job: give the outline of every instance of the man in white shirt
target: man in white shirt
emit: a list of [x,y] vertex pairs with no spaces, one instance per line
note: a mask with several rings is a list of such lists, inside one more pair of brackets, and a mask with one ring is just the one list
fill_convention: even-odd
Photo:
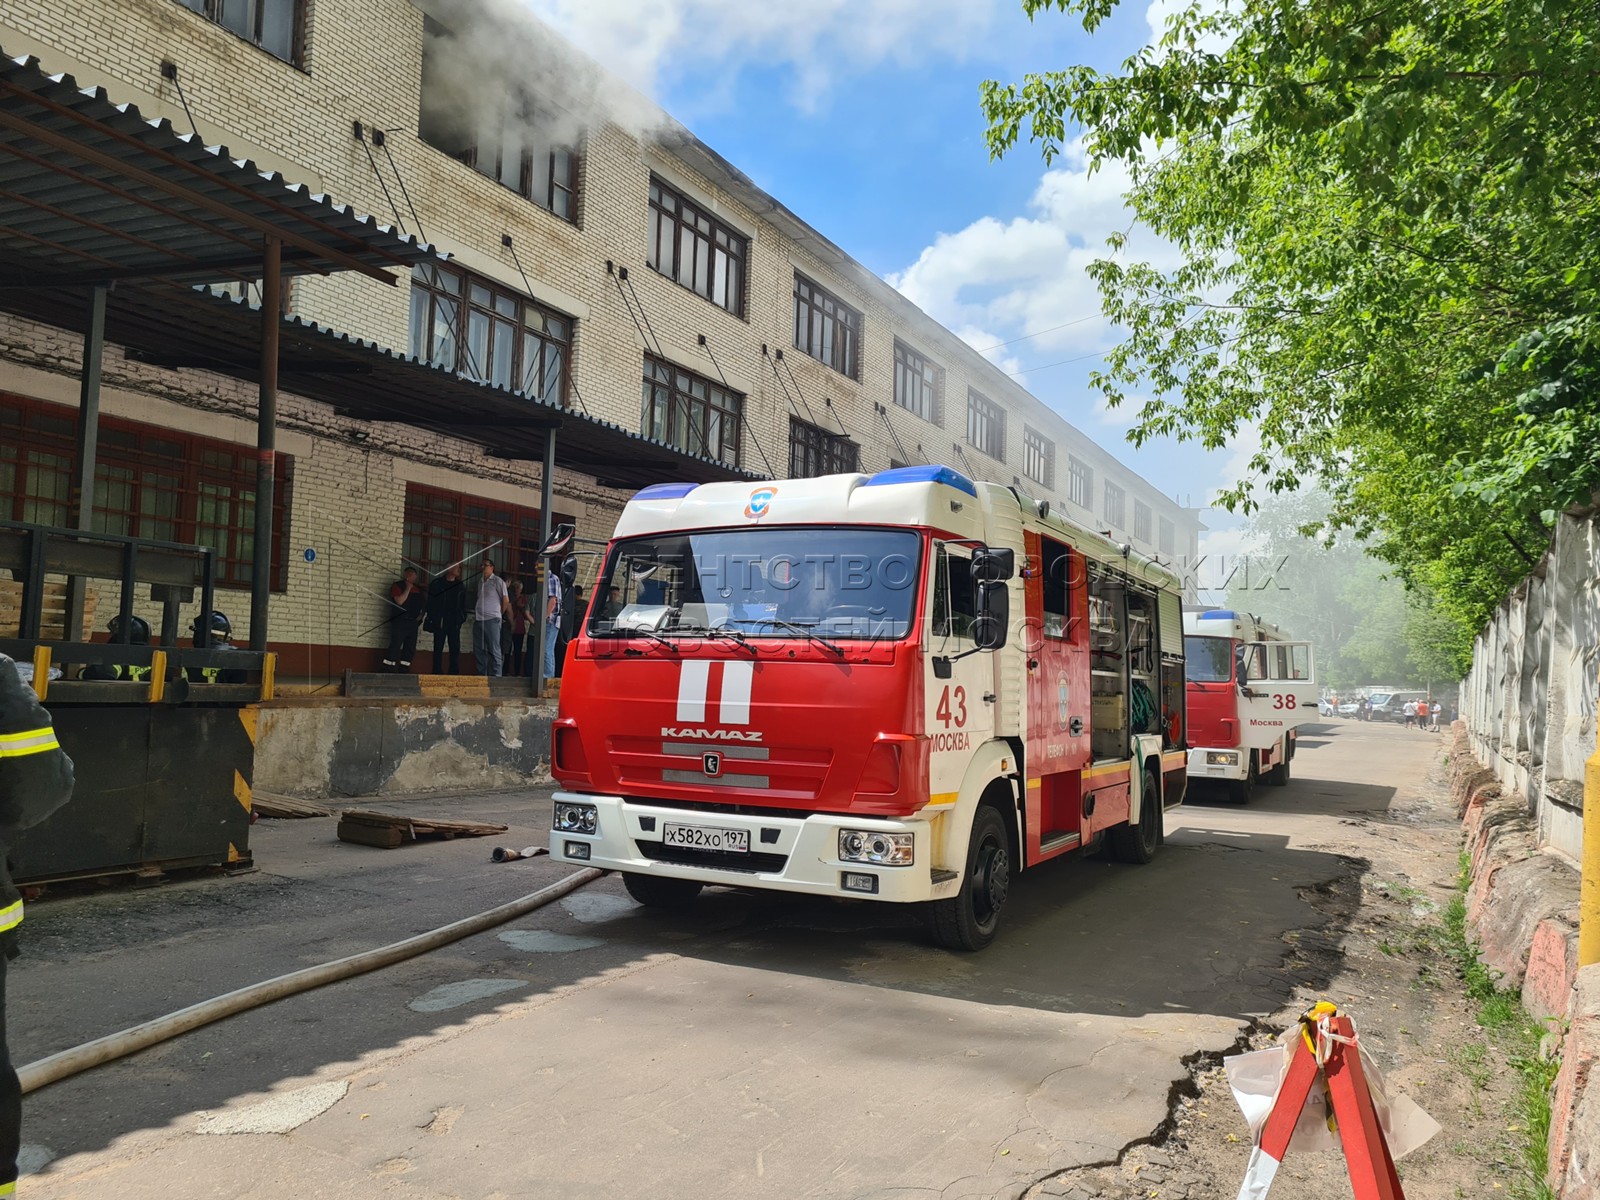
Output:
[[510,611],[509,595],[505,582],[496,574],[494,562],[485,555],[482,564],[482,578],[478,589],[474,612],[474,653],[479,671],[487,676],[496,677],[502,674],[501,624]]
[[560,632],[561,622],[562,589],[554,564],[547,561],[545,573],[546,578],[545,595],[546,599],[543,656],[543,679],[548,680],[555,676],[556,650]]

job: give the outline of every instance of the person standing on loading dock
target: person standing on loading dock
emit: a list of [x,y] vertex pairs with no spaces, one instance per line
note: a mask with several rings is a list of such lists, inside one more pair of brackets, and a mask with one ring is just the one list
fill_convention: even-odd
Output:
[[0,1198],[15,1195],[21,1132],[21,1088],[5,1037],[5,976],[9,959],[17,956],[17,939],[25,905],[11,877],[8,855],[19,833],[41,822],[71,797],[74,780],[74,765],[58,743],[50,715],[20,677],[13,660],[0,653]]
[[502,675],[501,640],[501,622],[510,612],[509,594],[504,580],[495,574],[495,563],[486,556],[482,562],[482,576],[474,609],[474,651],[479,672],[487,676],[496,677]]

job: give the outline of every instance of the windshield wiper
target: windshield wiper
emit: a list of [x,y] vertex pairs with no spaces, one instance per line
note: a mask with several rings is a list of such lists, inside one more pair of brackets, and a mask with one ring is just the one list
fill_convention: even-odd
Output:
[[806,627],[798,624],[774,617],[761,618],[761,624],[777,626],[799,635],[821,646],[842,658],[845,654],[842,648]]
[[681,625],[672,627],[669,631],[674,634],[688,636],[705,636],[715,639],[733,640],[741,647],[750,651],[754,657],[758,653],[755,647],[751,645],[748,638],[742,632],[727,626],[710,627],[706,626]]
[[652,631],[641,628],[614,626],[610,632],[591,635],[596,637],[609,638],[620,637],[625,638],[642,637],[650,639],[666,647],[675,653],[679,652],[678,648],[674,642]]

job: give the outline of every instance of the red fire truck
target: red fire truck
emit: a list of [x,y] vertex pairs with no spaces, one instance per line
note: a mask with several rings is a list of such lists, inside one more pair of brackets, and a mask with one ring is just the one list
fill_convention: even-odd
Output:
[[1258,781],[1281,787],[1289,782],[1297,727],[1319,720],[1314,658],[1311,643],[1291,640],[1277,627],[1249,614],[1220,609],[1184,612],[1188,680],[1189,770],[1191,779],[1222,781],[1234,802],[1248,802]]
[[632,897],[649,906],[680,907],[708,884],[927,905],[936,938],[952,948],[979,949],[994,939],[1014,872],[1102,841],[1118,861],[1147,863],[1163,838],[1163,808],[1181,803],[1186,781],[1180,581],[1164,568],[1066,520],[1018,491],[935,466],[751,484],[657,485],[638,493],[621,514],[584,624],[566,660],[551,749],[556,791],[550,849],[556,859],[619,870]]

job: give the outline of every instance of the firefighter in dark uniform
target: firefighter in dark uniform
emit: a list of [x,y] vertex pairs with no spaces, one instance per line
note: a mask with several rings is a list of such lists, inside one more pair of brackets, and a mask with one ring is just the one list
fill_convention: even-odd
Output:
[[0,653],[0,952],[0,1074],[0,1199],[14,1195],[21,1130],[21,1089],[5,1038],[5,976],[7,961],[16,955],[17,933],[23,918],[23,901],[10,875],[9,852],[20,832],[39,823],[71,798],[74,766],[57,742],[50,715],[38,701],[32,689],[22,682],[13,660]]
[[[221,668],[212,667],[208,668],[188,667],[185,672],[190,682],[245,683],[249,677],[246,669],[229,667]],[[223,612],[213,610],[210,617],[209,649],[221,652],[238,650],[231,642],[231,622]],[[191,624],[194,646],[200,649],[202,630],[205,624],[204,617],[196,616]]]

